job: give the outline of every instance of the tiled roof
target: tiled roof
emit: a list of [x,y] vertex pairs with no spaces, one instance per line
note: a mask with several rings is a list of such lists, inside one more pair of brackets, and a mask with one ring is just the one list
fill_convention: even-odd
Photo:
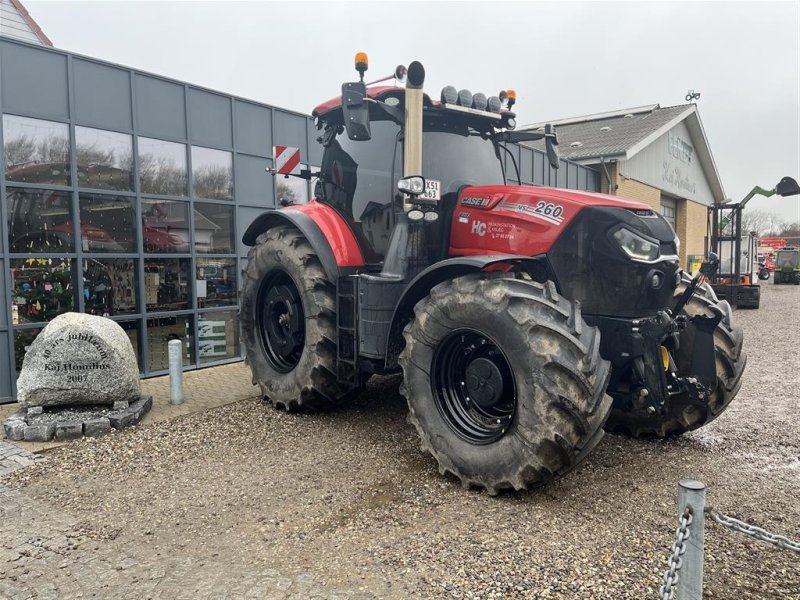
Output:
[[[621,155],[677,117],[689,110],[694,105],[687,104],[669,107],[662,107],[655,105],[606,113],[553,121],[559,140],[558,152],[562,158],[570,160],[579,160],[600,157],[611,157]],[[526,142],[526,144],[539,149],[544,149],[544,142]],[[520,127],[520,129],[535,128],[541,124]]]

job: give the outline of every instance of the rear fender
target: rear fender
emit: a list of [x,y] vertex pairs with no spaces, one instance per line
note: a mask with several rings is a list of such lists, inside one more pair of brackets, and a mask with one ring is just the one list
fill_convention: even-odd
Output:
[[495,271],[521,271],[527,273],[536,281],[555,280],[555,276],[545,255],[534,256],[500,255],[484,255],[480,256],[467,256],[448,259],[430,266],[415,277],[405,290],[396,307],[392,319],[387,343],[386,358],[386,368],[391,371],[397,364],[397,359],[404,345],[402,334],[405,327],[413,317],[415,305],[430,293],[431,289],[441,282],[472,273]]
[[306,204],[288,207],[263,213],[252,222],[241,239],[246,246],[254,246],[259,235],[279,225],[290,225],[296,228],[304,235],[316,252],[330,281],[336,281],[342,273],[342,268],[362,267],[365,263],[363,254],[354,234],[342,217],[332,207],[313,201]]

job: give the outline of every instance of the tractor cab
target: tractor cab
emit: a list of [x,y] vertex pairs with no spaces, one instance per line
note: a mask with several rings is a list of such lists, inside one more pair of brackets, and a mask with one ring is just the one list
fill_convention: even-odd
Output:
[[[322,163],[314,193],[316,199],[335,208],[360,235],[372,259],[380,262],[385,258],[398,215],[403,213],[404,200],[397,183],[406,176],[424,174],[424,190],[413,197],[417,210],[409,217],[424,221],[433,239],[440,241],[449,236],[449,224],[461,190],[475,185],[504,185],[506,180],[500,132],[514,125],[514,113],[504,108],[499,97],[488,98],[449,86],[443,90],[440,101],[433,101],[424,93],[422,97],[422,159],[420,171],[405,173],[404,162],[406,138],[404,124],[406,88],[397,86],[366,87],[363,122],[369,123],[369,131],[349,132],[346,126],[348,109],[339,97],[318,105],[314,112],[321,135],[317,139],[324,147]],[[431,260],[446,258],[446,249],[436,243]]]

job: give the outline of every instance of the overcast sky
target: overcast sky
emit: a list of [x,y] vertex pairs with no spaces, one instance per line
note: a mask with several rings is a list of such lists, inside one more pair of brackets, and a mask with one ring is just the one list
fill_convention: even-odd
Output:
[[[170,2],[118,1],[90,2],[23,0],[26,7],[56,47],[137,68],[271,104],[309,113],[317,103],[339,93],[341,82],[354,79],[353,54],[360,49],[370,54],[368,81],[391,73],[396,64],[420,60],[427,69],[426,88],[434,97],[445,83],[492,95],[509,86],[517,91],[519,124],[658,103],[664,106],[681,104],[688,89],[700,91],[699,110],[727,196],[739,201],[755,185],[772,188],[784,174],[800,179],[800,2],[444,2]],[[800,199],[754,199],[749,206],[778,213],[788,221],[800,221]]]

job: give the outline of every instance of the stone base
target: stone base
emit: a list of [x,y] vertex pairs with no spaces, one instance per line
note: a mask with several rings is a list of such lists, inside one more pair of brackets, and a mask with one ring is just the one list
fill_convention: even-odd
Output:
[[29,441],[44,442],[52,439],[61,440],[77,439],[83,436],[98,436],[109,432],[113,429],[120,429],[137,424],[152,407],[152,396],[142,396],[124,408],[118,403],[119,408],[106,406],[65,406],[47,407],[40,412],[22,408],[11,414],[4,423],[5,436],[12,441]]

